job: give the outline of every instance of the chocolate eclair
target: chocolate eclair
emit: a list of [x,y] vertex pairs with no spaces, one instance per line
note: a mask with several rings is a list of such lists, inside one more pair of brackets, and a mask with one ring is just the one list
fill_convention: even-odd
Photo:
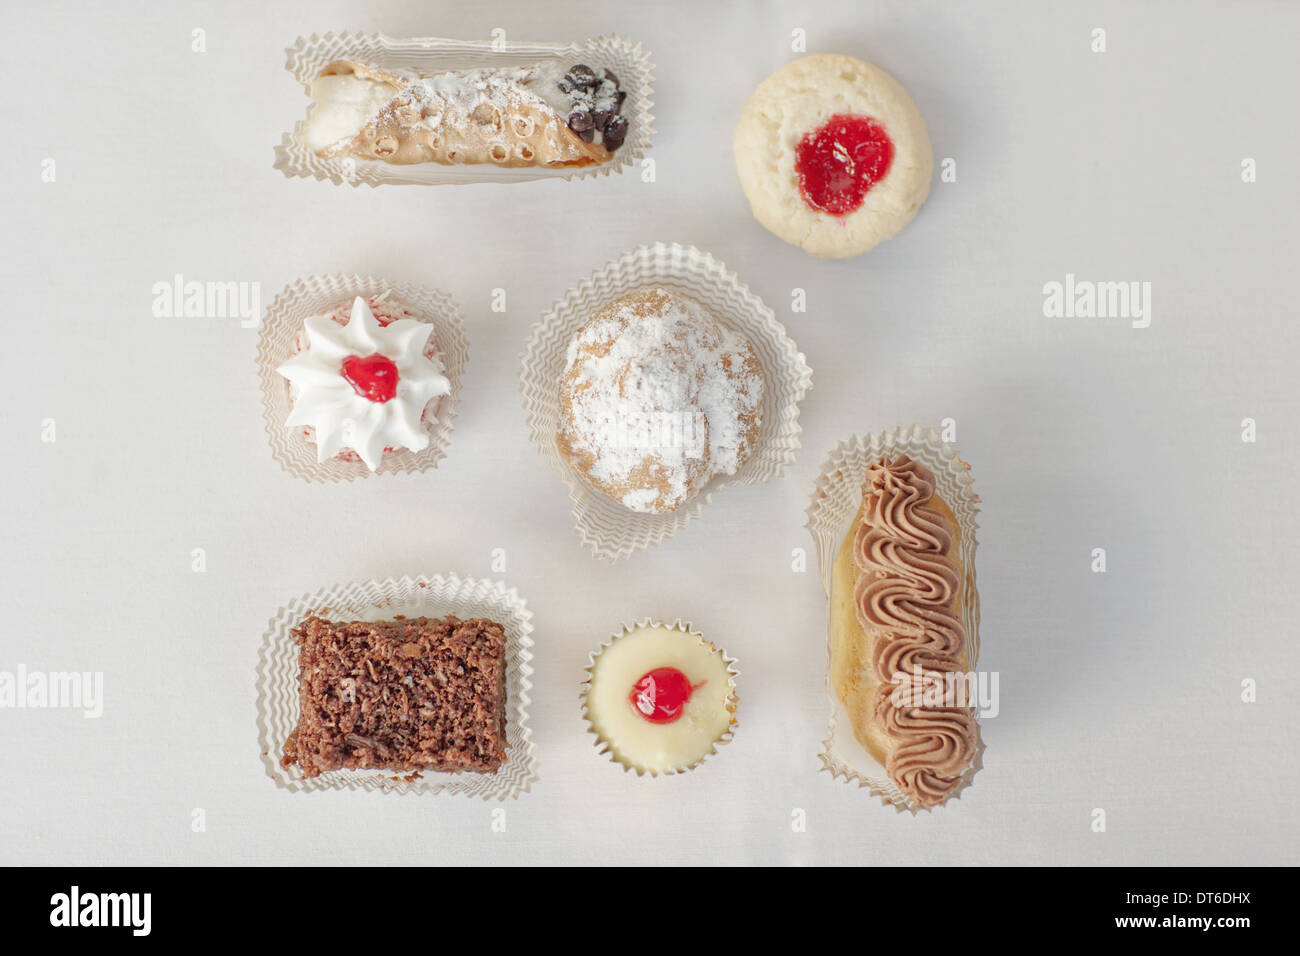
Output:
[[864,482],[862,505],[836,557],[833,577],[831,683],[850,717],[856,739],[879,761],[900,791],[919,808],[941,805],[961,786],[979,747],[979,726],[962,689],[968,686],[969,656],[966,630],[960,615],[962,588],[973,586],[962,568],[959,546],[961,530],[949,506],[936,491],[934,473],[905,454],[870,465]]

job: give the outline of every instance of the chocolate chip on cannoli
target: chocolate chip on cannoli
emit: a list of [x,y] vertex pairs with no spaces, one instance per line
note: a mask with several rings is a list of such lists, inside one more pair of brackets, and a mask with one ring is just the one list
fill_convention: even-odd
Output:
[[597,85],[598,79],[591,68],[584,64],[577,64],[566,73],[565,77],[576,89],[586,91]]
[[587,64],[575,64],[557,83],[557,87],[569,97],[568,127],[586,143],[595,142],[599,133],[599,140],[610,153],[620,147],[626,138],[629,122],[619,114],[628,94],[620,88],[617,76],[607,69],[602,70],[599,76]]
[[602,127],[602,142],[606,149],[612,152],[622,145],[627,135],[628,129],[628,121],[623,116],[614,116]]

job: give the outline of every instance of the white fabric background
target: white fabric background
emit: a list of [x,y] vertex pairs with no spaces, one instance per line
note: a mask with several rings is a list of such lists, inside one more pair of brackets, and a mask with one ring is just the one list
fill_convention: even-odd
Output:
[[[1296,861],[1296,553],[1298,489],[1295,290],[1300,9],[1272,3],[938,4],[821,1],[815,4],[192,3],[7,5],[0,273],[9,294],[5,331],[1,669],[103,670],[105,713],[97,722],[68,711],[0,710],[0,861],[28,863],[1276,863]],[[530,324],[572,284],[624,250],[657,239],[694,243],[721,258],[776,310],[815,369],[798,464],[782,483],[725,491],[700,521],[668,545],[611,568],[589,558],[572,532],[564,486],[527,441],[516,391],[518,355]],[[986,768],[958,804],[913,820],[818,771],[825,721],[823,600],[815,573],[791,572],[812,479],[830,447],[852,433],[952,417],[984,503],[977,565],[983,605],[983,667],[1001,672],[1001,716],[985,722]],[[253,669],[267,618],[288,598],[336,581],[445,570],[486,577],[494,547],[536,615],[535,733],[543,779],[491,830],[493,803],[364,793],[288,794],[273,787],[258,756]],[[563,40],[617,31],[644,41],[657,63],[655,183],[628,174],[579,184],[361,189],[284,178],[271,169],[273,146],[307,105],[282,63],[297,36],[343,28],[485,39],[496,26],[515,39]],[[325,487],[292,480],[270,459],[252,365],[256,333],[229,319],[155,319],[150,288],[168,278],[261,281],[263,305],[299,274],[369,272],[449,290],[466,311],[472,356],[450,457],[437,472]],[[920,105],[939,159],[957,158],[958,182],[938,183],[918,220],[895,240],[854,261],[813,261],[752,222],[732,168],[731,128],[753,85],[789,59],[792,29],[807,29],[809,50],[860,54],[896,74]],[[697,771],[675,779],[636,779],[594,753],[576,702],[587,653],[622,621],[644,615],[689,618],[741,662],[737,739]],[[1042,317],[1042,285],[1065,276],[1153,282],[1153,324]],[[493,287],[508,289],[508,315],[488,310]],[[1109,52],[1089,52],[1091,28],[1107,29]],[[1107,548],[1109,573],[1089,571],[1092,548]],[[1242,678],[1259,681],[1258,703],[1240,702]],[[793,288],[807,289],[808,313],[790,314]],[[1242,158],[1258,160],[1258,183],[1241,182]],[[1258,442],[1241,442],[1244,417],[1258,420]],[[192,29],[206,29],[207,53],[190,52]],[[206,549],[207,573],[191,572],[191,549]],[[1107,833],[1091,832],[1092,809],[1106,809]],[[191,832],[192,809],[206,811],[207,832]],[[57,182],[40,181],[45,158],[56,159]],[[57,442],[40,441],[45,418],[57,421]],[[807,811],[807,832],[791,832],[794,809]]]

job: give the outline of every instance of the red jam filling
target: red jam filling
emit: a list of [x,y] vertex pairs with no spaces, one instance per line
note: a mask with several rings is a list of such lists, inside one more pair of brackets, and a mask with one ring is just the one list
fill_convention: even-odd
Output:
[[353,355],[348,356],[343,360],[341,372],[342,376],[360,396],[376,403],[383,403],[395,398],[399,378],[396,366],[390,359],[378,353],[363,358]]
[[796,150],[795,167],[803,200],[812,208],[836,216],[844,216],[858,209],[862,204],[868,191],[888,173],[894,154],[894,145],[882,125],[869,117],[837,113],[822,127],[803,136]]
[[667,724],[679,719],[694,690],[688,678],[680,670],[670,667],[661,667],[648,672],[637,681],[629,696],[629,700],[639,715],[650,723]]

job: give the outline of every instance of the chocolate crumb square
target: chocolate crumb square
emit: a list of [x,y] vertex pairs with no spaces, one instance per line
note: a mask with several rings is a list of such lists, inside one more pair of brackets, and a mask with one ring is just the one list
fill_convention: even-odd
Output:
[[492,620],[424,617],[375,622],[333,622],[312,615],[292,631],[299,648],[300,716],[297,728],[284,745],[283,766],[301,766],[305,778],[340,769],[378,769],[395,771],[496,772],[506,758],[505,628]]

